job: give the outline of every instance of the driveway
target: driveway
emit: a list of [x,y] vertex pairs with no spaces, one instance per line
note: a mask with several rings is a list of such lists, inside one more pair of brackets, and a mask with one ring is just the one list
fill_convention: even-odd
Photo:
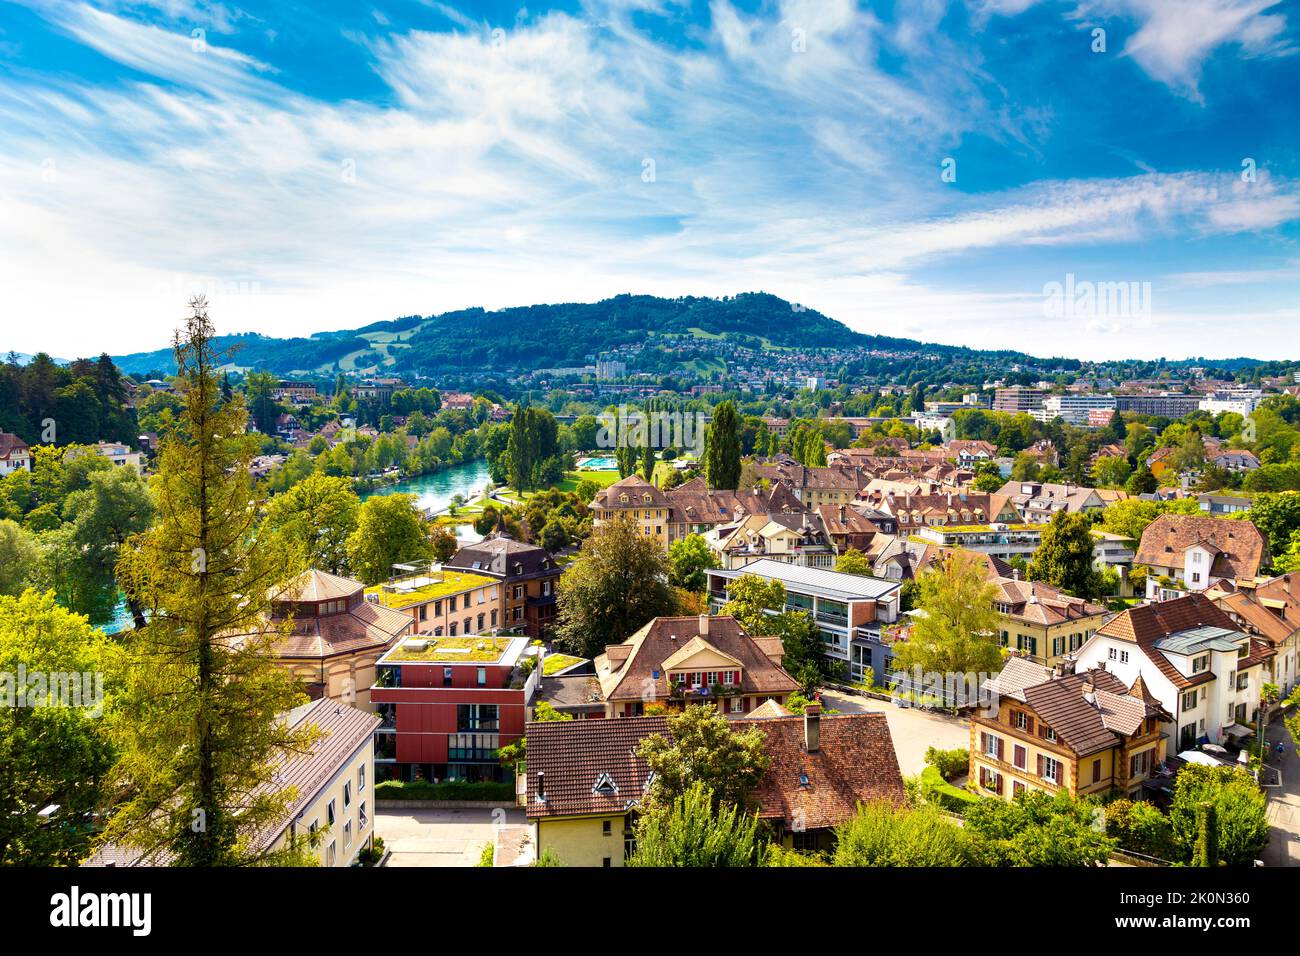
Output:
[[969,721],[914,708],[903,708],[889,702],[837,691],[823,690],[822,697],[825,706],[843,713],[885,712],[902,775],[906,778],[920,774],[925,767],[924,754],[931,745],[941,749],[968,749],[970,745]]
[[497,825],[521,825],[525,823],[523,809],[507,808],[498,811],[488,808],[466,808],[462,809],[381,809],[376,811],[376,831],[392,854],[387,865],[393,867],[448,866],[477,866],[484,845],[493,841]]
[[1267,812],[1270,825],[1270,841],[1263,851],[1262,858],[1267,866],[1300,866],[1300,759],[1290,735],[1281,719],[1275,719],[1267,728],[1266,736],[1271,743],[1284,742],[1285,748],[1282,761],[1272,760],[1270,765],[1281,770],[1283,785],[1279,788],[1265,788],[1269,798]]

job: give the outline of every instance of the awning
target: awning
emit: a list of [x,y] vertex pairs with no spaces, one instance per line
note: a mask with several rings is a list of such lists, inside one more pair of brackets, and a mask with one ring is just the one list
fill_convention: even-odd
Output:
[[1178,758],[1188,763],[1205,765],[1210,766],[1223,766],[1222,761],[1202,752],[1188,750],[1178,754]]
[[1234,723],[1223,728],[1223,733],[1234,738],[1247,737],[1254,733],[1253,729],[1237,723]]

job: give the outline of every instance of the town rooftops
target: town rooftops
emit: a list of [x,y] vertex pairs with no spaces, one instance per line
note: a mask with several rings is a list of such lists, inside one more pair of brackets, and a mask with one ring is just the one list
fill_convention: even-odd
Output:
[[876,600],[887,596],[901,588],[902,582],[823,569],[803,567],[769,559],[761,559],[736,570],[710,570],[708,574],[729,579],[738,579],[746,575],[756,575],[764,578],[781,581],[789,590],[843,601],[860,600]]
[[545,548],[517,540],[503,532],[494,532],[477,543],[464,546],[444,564],[444,568],[454,568],[472,572],[516,579],[551,576],[560,574],[561,570],[550,553]]
[[1239,630],[1215,626],[1200,626],[1173,633],[1166,637],[1156,640],[1155,647],[1160,650],[1183,655],[1189,655],[1208,650],[1231,652],[1237,649],[1241,634]]
[[1081,756],[1114,746],[1121,736],[1131,736],[1138,732],[1147,717],[1161,715],[1159,705],[1146,698],[1143,687],[1136,680],[1133,689],[1104,669],[1098,668],[1081,673],[1061,676],[1024,689],[1023,699],[1072,751]]

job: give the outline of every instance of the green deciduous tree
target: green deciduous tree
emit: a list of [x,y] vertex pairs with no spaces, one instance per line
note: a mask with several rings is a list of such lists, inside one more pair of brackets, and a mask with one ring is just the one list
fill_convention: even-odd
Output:
[[1027,573],[1030,580],[1041,581],[1080,597],[1094,597],[1100,592],[1099,574],[1093,566],[1095,542],[1091,533],[1091,525],[1087,516],[1080,513],[1071,514],[1063,511],[1056,513],[1043,533],[1041,543],[1030,562]]
[[978,858],[971,837],[935,807],[927,805],[914,809],[882,801],[860,805],[854,817],[835,828],[837,839],[832,861],[836,867],[952,867],[974,865]]
[[764,856],[764,844],[756,815],[747,814],[736,806],[719,802],[704,782],[694,782],[687,790],[664,805],[652,805],[638,820],[636,826],[636,849],[626,865],[636,867],[733,867],[758,865]]
[[668,717],[668,735],[654,734],[643,738],[637,745],[637,754],[645,760],[655,775],[650,794],[651,801],[666,804],[684,795],[693,784],[701,783],[710,789],[717,800],[740,806],[746,805],[771,762],[764,749],[765,735],[755,727],[741,730],[712,705],[696,704]]
[[1269,841],[1269,826],[1266,813],[1266,797],[1248,772],[1238,767],[1189,764],[1181,769],[1176,779],[1174,796],[1170,808],[1170,819],[1176,843],[1184,860],[1193,859],[1202,828],[1202,806],[1208,802],[1214,806],[1217,825],[1217,858],[1229,865],[1248,865]]
[[124,547],[119,569],[127,592],[136,595],[149,613],[147,626],[132,633],[124,647],[128,660],[121,703],[111,714],[110,729],[119,756],[112,775],[114,808],[101,839],[139,851],[146,859],[160,855],[180,865],[209,866],[273,862],[281,857],[258,844],[257,835],[283,818],[294,792],[270,785],[279,762],[311,744],[311,734],[290,727],[279,717],[306,699],[287,672],[270,656],[269,602],[285,585],[293,568],[284,550],[257,536],[255,496],[248,468],[259,440],[245,433],[246,411],[239,399],[221,403],[213,329],[202,297],[191,301],[191,315],[174,339],[178,389],[184,400],[184,412],[162,439],[157,464],[158,523]]
[[854,548],[849,548],[839,555],[836,560],[834,569],[840,572],[859,575],[870,576],[873,569],[870,561],[862,551]]
[[922,672],[956,673],[975,672],[995,672],[1001,670],[1002,656],[995,639],[1000,619],[994,607],[995,588],[985,575],[983,567],[978,561],[953,555],[943,560],[919,579],[918,609],[923,612],[916,617],[907,640],[894,645],[894,666],[909,671],[918,666]]
[[734,404],[728,400],[717,405],[709,428],[705,462],[706,482],[710,488],[725,490],[737,490],[739,483],[741,462],[740,439],[740,424]]
[[671,544],[669,551],[669,559],[671,563],[671,580],[674,585],[690,591],[700,592],[706,588],[706,570],[719,568],[718,560],[701,535],[691,534]]
[[347,540],[357,529],[361,503],[347,478],[313,474],[295,484],[286,492],[271,498],[264,526],[270,534],[282,536],[299,558],[303,567],[314,567],[333,574],[346,574],[348,569]]
[[[101,805],[105,777],[113,764],[113,753],[102,716],[122,668],[118,647],[76,615],[57,605],[52,595],[29,591],[21,597],[0,596],[0,729],[0,866],[69,866],[81,861],[88,854],[92,830],[89,815]],[[61,674],[75,679],[82,700],[56,700],[54,707],[42,696],[39,705],[30,697],[19,707],[17,682],[22,673],[25,694],[38,693],[30,681],[35,674],[44,675],[46,691],[56,691],[49,675]],[[60,808],[51,821],[38,816],[40,810],[55,804]],[[106,697],[95,702],[100,690]]]
[[1103,865],[1116,844],[1099,824],[1098,805],[1094,801],[1076,799],[1063,790],[1052,796],[1042,790],[1026,790],[1018,793],[1012,801],[985,799],[972,804],[966,811],[966,829],[980,838],[984,861],[987,865],[1037,867],[1070,867]]
[[621,518],[597,527],[585,542],[577,558],[565,571],[559,583],[557,617],[557,637],[568,650],[583,657],[594,657],[608,644],[621,642],[653,618],[674,613],[678,604],[669,581],[671,568],[666,554],[654,539],[643,535],[634,522]]
[[35,536],[12,519],[0,519],[0,595],[18,595],[36,583],[40,574],[40,550]]
[[346,540],[348,559],[353,575],[367,585],[377,584],[392,575],[392,566],[397,563],[407,563],[428,560],[433,553],[429,534],[413,494],[394,494],[371,497],[360,505],[356,528]]

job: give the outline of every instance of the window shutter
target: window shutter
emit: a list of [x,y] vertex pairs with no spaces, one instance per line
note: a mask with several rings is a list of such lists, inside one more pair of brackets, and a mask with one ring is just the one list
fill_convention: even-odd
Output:
[[988,740],[989,734],[981,732],[980,736],[981,746],[981,753],[988,754]]
[[1037,773],[1040,778],[1043,776],[1044,770],[1044,756],[1041,754],[1037,754]]
[[1027,715],[1026,718],[1027,723],[1026,728],[1029,735],[1033,735],[1035,731],[1035,722],[1033,718]]
[[996,791],[1000,796],[1003,792],[1003,778],[1001,774],[998,774],[996,778]]
[[1004,746],[1005,742],[1003,738],[997,738],[997,760],[1004,760]]

